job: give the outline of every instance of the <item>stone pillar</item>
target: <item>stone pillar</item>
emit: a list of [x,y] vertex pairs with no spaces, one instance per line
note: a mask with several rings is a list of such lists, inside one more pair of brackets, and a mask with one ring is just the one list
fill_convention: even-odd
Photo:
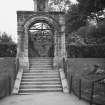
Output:
[[28,36],[25,36],[25,29],[23,23],[24,25],[25,18],[24,20],[24,15],[18,12],[17,13],[17,18],[18,26],[17,30],[18,34],[17,32],[18,36],[18,41],[17,54],[17,58],[19,58],[19,61],[20,67],[24,69],[25,70],[29,70],[29,66],[28,53],[28,48],[27,50],[28,46]]
[[49,10],[48,5],[48,0],[46,0],[45,3],[45,12],[48,12],[48,8]]
[[21,32],[20,36],[19,37],[19,38],[18,47],[19,45],[18,50],[19,51],[18,55],[20,66],[21,68],[22,66],[23,70],[28,71],[29,69],[29,65],[28,52],[28,38],[29,37],[25,36],[25,32]]
[[62,68],[62,64],[63,58],[66,58],[66,50],[65,37],[65,16],[64,15],[60,15],[59,19],[59,23],[61,28],[61,33],[60,31],[61,35],[60,33],[61,37],[60,44],[61,44],[60,49],[60,53],[61,51],[60,56],[59,58],[61,59],[59,59],[60,63],[59,63],[61,66]]
[[58,66],[59,59],[58,54],[59,56],[58,51],[58,33],[59,32],[55,31],[54,36],[54,59],[53,66],[55,70],[56,68],[57,70]]
[[34,2],[34,11],[37,12],[37,0],[33,0]]
[[26,28],[25,29],[24,35],[25,33],[24,42],[24,48],[23,59],[24,63],[23,61],[24,64],[23,64],[26,72],[27,71],[29,70],[29,64],[28,51],[28,32]]
[[37,12],[48,12],[48,0],[34,0],[34,11]]

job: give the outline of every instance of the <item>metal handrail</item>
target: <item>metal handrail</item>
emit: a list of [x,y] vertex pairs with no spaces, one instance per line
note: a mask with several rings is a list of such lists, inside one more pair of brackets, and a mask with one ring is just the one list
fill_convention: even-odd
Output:
[[[90,81],[91,83],[91,93],[89,102],[90,104],[91,105],[93,104],[94,95],[95,87],[95,83],[97,83],[103,80],[104,78],[105,80],[105,76],[101,78],[96,80]],[[68,78],[69,76],[69,93],[74,92],[73,87],[73,77],[74,79],[73,75],[69,75]],[[79,87],[78,85],[79,89],[78,87],[79,93],[77,96],[79,97],[80,100],[82,97],[82,86],[83,82],[82,84],[82,78],[79,79],[79,85],[78,83]]]
[[63,67],[66,78],[67,78],[67,63],[64,57],[63,60]]
[[92,80],[91,89],[91,96],[90,105],[94,104],[93,103],[94,96],[93,98],[94,94],[95,86],[95,83],[97,83],[105,79],[105,76],[97,80],[93,81]]

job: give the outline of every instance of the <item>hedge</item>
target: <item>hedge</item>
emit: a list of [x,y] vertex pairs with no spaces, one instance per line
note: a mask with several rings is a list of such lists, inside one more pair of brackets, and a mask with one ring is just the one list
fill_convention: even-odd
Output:
[[17,49],[17,45],[12,43],[0,43],[0,57],[16,57]]
[[105,58],[105,45],[93,45],[79,46],[73,45],[69,45],[65,48],[67,48],[67,54],[68,58]]

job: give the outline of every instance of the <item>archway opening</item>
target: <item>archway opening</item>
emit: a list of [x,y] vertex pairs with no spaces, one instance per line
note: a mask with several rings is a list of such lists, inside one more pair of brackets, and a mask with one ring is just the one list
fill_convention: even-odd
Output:
[[29,27],[28,32],[28,36],[29,40],[28,40],[29,42],[28,45],[29,43],[28,48],[28,56],[31,57],[54,57],[54,31],[53,27],[46,22],[42,21],[38,21],[34,23],[32,23]]

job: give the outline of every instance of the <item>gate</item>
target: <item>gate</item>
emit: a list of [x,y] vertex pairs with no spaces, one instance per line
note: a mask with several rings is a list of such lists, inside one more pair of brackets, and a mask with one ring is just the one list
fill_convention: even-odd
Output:
[[42,22],[33,23],[29,28],[28,30],[29,44],[28,42],[29,46],[28,44],[29,49],[28,54],[29,57],[54,57],[54,32],[52,27],[48,24],[42,21]]

